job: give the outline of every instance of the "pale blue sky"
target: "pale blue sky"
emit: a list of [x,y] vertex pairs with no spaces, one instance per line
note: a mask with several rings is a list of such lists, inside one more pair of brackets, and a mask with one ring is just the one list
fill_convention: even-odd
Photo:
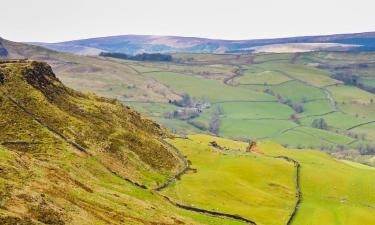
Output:
[[102,36],[126,34],[142,34],[165,35],[192,36],[227,39],[246,39],[284,37],[293,36],[374,31],[375,31],[375,0],[231,0],[105,0],[101,1],[95,0],[0,0],[0,36],[15,41],[37,41],[52,42]]

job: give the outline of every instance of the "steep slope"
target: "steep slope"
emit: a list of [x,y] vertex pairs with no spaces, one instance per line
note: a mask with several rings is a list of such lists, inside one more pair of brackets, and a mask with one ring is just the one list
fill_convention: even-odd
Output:
[[58,43],[31,43],[34,44],[59,51],[80,54],[86,54],[97,55],[100,51],[120,52],[129,54],[133,54],[145,52],[153,53],[154,52],[174,52],[197,53],[214,53],[237,52],[252,52],[252,47],[279,44],[302,43],[336,43],[342,45],[326,46],[322,45],[317,49],[331,51],[331,50],[340,51],[375,51],[374,41],[375,37],[375,32],[369,32],[367,33],[345,34],[314,36],[267,39],[241,40],[226,40],[210,39],[190,37],[164,36],[136,35],[126,35],[105,37],[77,40]]
[[[109,100],[94,96],[88,96],[64,87],[56,78],[50,67],[44,63],[24,61],[26,62],[13,64],[8,62],[2,70],[4,83],[1,87],[1,92],[13,103],[23,110],[37,121],[77,145],[79,150],[87,154],[94,155],[113,171],[136,180],[140,183],[156,185],[158,181],[163,181],[166,172],[178,169],[180,162],[158,139],[166,136],[167,132],[154,122],[144,119],[138,113],[124,107],[118,102],[114,100]],[[151,178],[145,178],[146,173]]]

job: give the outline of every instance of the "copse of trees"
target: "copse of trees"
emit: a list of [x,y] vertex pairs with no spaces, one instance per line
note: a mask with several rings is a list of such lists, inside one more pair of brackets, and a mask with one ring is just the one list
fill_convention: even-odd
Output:
[[328,129],[328,125],[324,119],[322,118],[318,118],[320,119],[314,119],[311,125],[314,128],[323,129],[321,130],[326,130]]
[[128,55],[123,53],[113,52],[101,52],[98,56],[116,58],[123,59],[139,61],[171,61],[173,60],[172,56],[167,54],[153,53],[145,53],[134,55]]
[[219,133],[220,129],[220,115],[224,114],[223,113],[223,109],[222,106],[218,105],[214,110],[209,124],[209,131],[217,135]]
[[347,85],[355,86],[361,89],[372,93],[375,94],[375,87],[367,85],[363,83],[361,83],[358,76],[350,73],[349,72],[347,73],[338,73],[331,75],[331,77],[337,80],[339,80],[343,82]]
[[301,101],[302,102],[295,102],[290,99],[286,98],[285,98],[282,96],[273,92],[271,89],[266,89],[264,92],[273,96],[277,97],[279,103],[287,105],[293,109],[296,113],[302,113],[304,112],[304,108],[303,103],[307,102],[306,101],[306,99],[304,96]]
[[192,103],[191,97],[187,94],[183,94],[181,100],[170,100],[169,103],[172,104],[177,105],[175,106],[183,107],[190,106]]

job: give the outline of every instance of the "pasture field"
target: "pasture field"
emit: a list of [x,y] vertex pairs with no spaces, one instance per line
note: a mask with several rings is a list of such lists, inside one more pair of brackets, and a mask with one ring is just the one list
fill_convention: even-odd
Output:
[[358,133],[366,134],[366,137],[371,139],[374,140],[375,138],[375,120],[374,122],[357,127],[351,130],[352,131]]
[[[191,162],[191,168],[196,169],[196,172],[190,172],[182,176],[180,180],[168,187],[163,193],[181,203],[203,208],[209,210],[240,215],[248,219],[255,221],[260,225],[272,225],[285,224],[288,218],[290,212],[294,204],[294,181],[293,179],[294,169],[293,165],[283,160],[266,157],[255,154],[246,154],[239,152],[226,153],[208,146],[208,142],[214,140],[224,147],[236,149],[241,148],[245,143],[239,146],[238,143],[227,140],[219,141],[218,138],[213,138],[209,136],[198,135],[196,136],[189,136],[190,140],[182,139],[169,140],[170,142],[181,150]],[[274,173],[278,171],[281,173]]]
[[[325,153],[313,150],[296,150],[288,149],[269,141],[259,141],[256,146],[256,150],[252,152],[245,152],[246,143],[205,135],[191,135],[186,139],[173,139],[168,142],[179,148],[191,163],[191,170],[168,186],[162,193],[182,204],[198,207],[204,207],[208,210],[236,214],[253,221],[260,225],[266,225],[286,224],[295,205],[296,200],[295,191],[295,184],[296,169],[291,162],[283,159],[275,158],[281,156],[290,158],[299,162],[300,166],[299,179],[299,186],[302,197],[300,204],[292,221],[292,225],[306,224],[317,225],[371,225],[375,219],[375,198],[372,188],[375,184],[375,170],[371,167],[351,162],[337,160]],[[225,150],[220,150],[208,145],[212,141],[217,142]]]
[[296,124],[289,120],[269,120],[265,119],[261,120],[248,120],[240,119],[222,118],[221,123],[221,127],[219,133],[219,135],[226,137],[236,138],[236,137],[248,139],[270,138],[278,134],[283,132],[283,131],[291,128],[297,126]]
[[[223,118],[244,119],[286,119],[295,112],[289,107],[285,105],[275,102],[226,102],[217,104],[222,107],[223,111]],[[215,104],[214,107],[217,105]]]
[[254,69],[250,70],[250,69],[246,70],[243,75],[234,80],[236,84],[245,85],[265,85],[269,84],[270,85],[274,85],[286,82],[287,81],[292,80],[281,73],[276,71],[275,71],[260,69]]
[[324,119],[328,125],[329,126],[340,129],[345,130],[356,125],[364,123],[369,121],[365,119],[360,117],[356,118],[357,117],[353,116],[340,112],[334,112],[325,115],[319,116],[314,116],[304,117],[300,119],[301,123],[306,126],[311,126],[312,123],[314,119],[324,118]]
[[288,82],[275,86],[270,86],[269,88],[277,94],[278,94],[285,98],[290,99],[294,101],[302,102],[304,100],[308,100],[325,99],[326,97],[324,91],[320,89],[303,83],[295,80],[296,81],[292,81]]
[[333,107],[332,107],[331,103],[328,99],[324,99],[322,100],[315,100],[307,102],[303,104],[304,108],[304,112],[302,114],[301,112],[301,117],[317,115],[320,115],[328,113],[334,111]]
[[300,186],[303,197],[295,218],[293,224],[303,224],[320,225],[318,224],[333,225],[346,224],[350,225],[361,224],[372,224],[375,219],[375,210],[373,206],[375,203],[375,197],[372,188],[375,182],[374,178],[375,174],[373,170],[358,168],[363,166],[354,166],[335,159],[324,153],[316,151],[302,150],[287,150],[281,147],[271,143],[262,143],[259,148],[266,154],[275,156],[280,155],[287,156],[299,161],[301,165],[300,180]]
[[[219,117],[219,129],[216,134],[226,137],[246,139],[263,139],[272,140],[293,147],[304,148],[310,146],[317,148],[324,146],[334,148],[338,145],[345,145],[349,149],[358,146],[347,143],[368,143],[375,140],[371,134],[366,136],[366,140],[362,140],[364,133],[369,133],[369,129],[346,131],[352,127],[375,119],[375,95],[353,86],[345,85],[341,82],[330,77],[335,71],[322,67],[317,69],[317,65],[338,65],[355,62],[360,59],[364,61],[367,56],[370,63],[374,59],[367,54],[354,54],[347,57],[338,53],[268,54],[262,53],[248,56],[239,56],[200,54],[176,54],[179,63],[137,63],[137,66],[156,69],[143,72],[142,76],[167,88],[175,95],[189,94],[192,99],[208,100],[211,104],[210,109],[205,109],[197,117],[184,121],[176,119],[163,118],[163,113],[181,109],[181,107],[168,107],[167,103],[159,108],[149,102],[143,107],[139,104],[134,106],[172,130],[183,134],[200,133],[198,132],[210,133],[210,125],[216,108],[220,107],[222,112]],[[323,118],[329,127],[328,131],[311,128],[313,120]],[[292,108],[293,104],[303,106],[303,113],[298,113]],[[287,100],[291,101],[290,105],[280,103]],[[359,72],[368,73],[365,68]],[[353,132],[358,139],[353,139]],[[296,119],[291,119],[293,114]]]
[[257,92],[247,89],[228,86],[219,81],[208,79],[195,77],[187,75],[170,72],[156,72],[154,73],[147,73],[146,76],[150,77],[160,82],[169,87],[175,91],[179,93],[184,93],[189,94],[193,97],[200,98],[205,98],[209,99],[213,103],[217,102],[234,101],[270,101],[274,100],[274,98],[261,92]]
[[291,78],[292,79],[298,80],[307,84],[317,87],[321,87],[331,85],[338,83],[342,83],[329,77],[329,72],[311,67],[303,65],[290,64],[286,63],[270,64],[266,63],[268,64],[261,65],[265,68],[271,69],[271,70],[279,72]]

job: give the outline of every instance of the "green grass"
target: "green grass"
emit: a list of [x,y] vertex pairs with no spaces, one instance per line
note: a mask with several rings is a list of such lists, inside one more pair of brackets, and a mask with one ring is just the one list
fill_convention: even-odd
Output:
[[269,89],[273,90],[275,93],[281,95],[282,97],[301,102],[303,100],[310,100],[323,99],[327,98],[323,91],[318,88],[307,85],[298,81],[292,81],[276,86],[270,86]]
[[167,112],[171,112],[176,110],[179,108],[178,107],[172,104],[167,103],[149,102],[124,102],[124,104],[133,108],[139,112],[140,112],[151,117],[163,117],[163,114]]
[[293,129],[286,132],[278,134],[268,139],[274,141],[278,143],[292,147],[297,148],[297,147],[306,148],[310,147],[317,148],[321,146],[332,146],[333,144],[324,140],[323,140],[319,137],[315,136],[302,132],[297,131]]
[[329,72],[311,67],[303,65],[291,64],[286,63],[272,64],[267,64],[269,63],[261,65],[261,66],[268,69],[281,72],[293,78],[293,79],[308,83],[309,84],[317,87],[321,87],[338,83],[342,83],[329,77]]
[[254,84],[262,85],[266,85],[268,84],[273,85],[282,83],[291,80],[291,79],[278,72],[267,70],[263,70],[259,71],[255,70],[246,70],[244,74],[236,79],[235,80],[236,83],[241,84],[251,84],[256,85]]
[[375,140],[375,123],[370,123],[372,124],[368,124],[366,125],[360,126],[351,130],[352,131],[358,133],[366,134],[366,137],[372,140]]
[[375,209],[372,207],[375,203],[375,197],[372,188],[375,184],[375,174],[373,170],[357,168],[340,161],[336,160],[325,154],[317,151],[286,150],[274,144],[268,143],[264,143],[259,146],[266,154],[279,155],[285,155],[299,161],[301,165],[301,175],[300,179],[303,196],[302,202],[293,224],[305,224],[318,225],[323,224],[328,225],[351,224],[359,224],[368,225],[372,224],[375,219]]
[[308,127],[298,127],[293,130],[295,131],[307,134],[313,136],[317,137],[322,140],[336,144],[340,144],[344,145],[349,143],[353,141],[353,139],[349,137],[338,134],[324,130]]
[[219,134],[226,137],[254,138],[263,138],[272,136],[276,135],[286,129],[291,128],[297,125],[288,120],[247,120],[241,119],[221,118],[221,124]]
[[301,117],[315,115],[321,115],[330,112],[334,111],[333,106],[332,108],[331,102],[327,99],[323,99],[325,100],[316,100],[304,103],[303,105],[304,109],[304,111],[301,115]]
[[221,103],[217,105],[222,106],[224,114],[223,116],[224,118],[243,119],[250,119],[271,118],[287,119],[290,115],[295,112],[289,107],[285,105],[279,103],[273,102],[228,102],[226,103]]
[[[201,207],[208,210],[240,215],[244,217],[255,221],[260,225],[268,225],[285,224],[294,202],[293,166],[289,163],[285,161],[254,154],[245,155],[238,153],[224,154],[209,147],[208,142],[214,140],[226,147],[232,148],[236,148],[244,146],[228,140],[220,141],[220,139],[207,136],[197,135],[188,137],[192,140],[175,139],[170,141],[173,145],[177,146],[192,163],[192,168],[197,169],[197,173],[190,173],[186,174],[178,181],[169,187],[164,193],[179,202],[197,207]],[[279,171],[279,173],[274,173],[274,171]]]
[[340,109],[347,113],[355,116],[359,116],[365,119],[375,119],[375,95],[355,87],[349,86],[340,85],[338,86],[334,86],[328,88],[337,102]]
[[347,114],[339,112],[335,112],[326,115],[320,116],[314,116],[301,118],[301,121],[303,125],[307,126],[311,126],[312,123],[314,119],[320,118],[324,118],[324,119],[329,126],[336,128],[343,129],[347,129],[354,126],[368,121],[368,120],[361,118],[357,118],[354,116]]
[[[257,143],[256,152],[252,153],[245,153],[246,143],[235,142],[225,139],[203,135],[193,135],[186,139],[169,140],[172,144],[178,147],[191,162],[191,167],[197,170],[193,172],[188,172],[162,192],[180,203],[221,212],[234,213],[255,221],[261,225],[268,225],[285,224],[289,214],[294,204],[294,185],[295,167],[284,160],[276,159],[270,156],[287,156],[299,161],[301,166],[300,175],[300,188],[303,197],[292,225],[306,224],[317,225],[332,225],[351,224],[372,225],[375,218],[375,198],[372,188],[375,184],[375,170],[371,167],[345,161],[339,161],[324,153],[312,150],[288,150],[275,143],[267,141]],[[220,145],[237,151],[220,151],[207,145],[211,141],[216,141]]]
[[232,101],[252,101],[273,100],[274,98],[263,93],[259,92],[252,91],[248,89],[227,86],[220,81],[213,80],[195,77],[176,73],[168,72],[159,72],[155,73],[149,73],[145,75],[151,77],[164,84],[168,86],[177,92],[182,94],[187,93],[194,97],[199,98],[208,98],[211,102]]

